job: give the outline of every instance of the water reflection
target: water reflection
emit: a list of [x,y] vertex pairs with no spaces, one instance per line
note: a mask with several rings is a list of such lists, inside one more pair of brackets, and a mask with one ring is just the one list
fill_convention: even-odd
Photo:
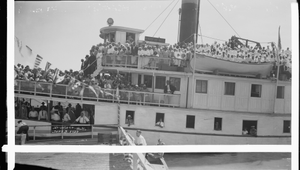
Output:
[[180,170],[178,169],[193,170],[199,169],[203,170],[222,169],[222,170],[227,169],[247,169],[252,170],[256,169],[263,170],[276,169],[287,170],[291,169],[291,153],[222,153],[224,154],[218,153],[167,153],[164,157],[166,162],[171,170]]

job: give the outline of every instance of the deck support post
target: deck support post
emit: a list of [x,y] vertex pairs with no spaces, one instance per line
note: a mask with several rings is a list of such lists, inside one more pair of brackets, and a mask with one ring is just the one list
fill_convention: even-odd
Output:
[[35,130],[36,126],[34,126],[33,129],[33,140],[35,140],[35,136],[36,132],[35,134],[36,131]]

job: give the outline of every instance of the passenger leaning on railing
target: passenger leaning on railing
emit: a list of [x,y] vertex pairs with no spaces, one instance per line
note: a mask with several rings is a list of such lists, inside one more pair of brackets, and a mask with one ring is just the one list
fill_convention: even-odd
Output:
[[24,122],[21,121],[23,120],[19,120],[18,123],[17,130],[17,134],[26,134],[26,141],[29,141],[29,136],[28,132],[29,130],[29,126]]
[[84,124],[88,124],[89,123],[89,119],[85,116],[83,112],[82,111],[80,118],[79,116],[76,120],[77,123]]

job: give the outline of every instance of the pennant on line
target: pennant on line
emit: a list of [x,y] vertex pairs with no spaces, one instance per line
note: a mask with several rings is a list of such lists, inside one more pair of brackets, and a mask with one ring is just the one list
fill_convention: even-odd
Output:
[[15,37],[17,44],[19,52],[20,53],[22,57],[24,57],[21,51],[22,51],[22,41],[18,39],[20,38],[16,37]]
[[281,44],[280,31],[280,27],[279,25],[278,36],[278,49],[280,53],[282,47]]
[[28,46],[26,44],[26,54],[29,56],[33,55],[32,54],[32,49]]

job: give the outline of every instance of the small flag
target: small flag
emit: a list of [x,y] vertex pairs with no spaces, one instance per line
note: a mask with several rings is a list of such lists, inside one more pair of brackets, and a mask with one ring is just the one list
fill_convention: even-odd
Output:
[[116,93],[116,97],[119,102],[120,97],[119,92],[119,88],[117,87]]
[[58,76],[59,71],[60,70],[56,68],[53,75],[53,83],[56,84],[58,82],[56,82],[59,75]]
[[88,87],[96,96],[98,99],[98,95],[94,88],[94,87],[89,85]]
[[85,87],[85,86],[82,82],[82,88],[79,95],[80,95],[82,98],[84,93]]
[[72,89],[75,83],[75,78],[73,77],[72,76],[69,82],[67,87],[68,89],[68,91],[72,91]]
[[63,81],[65,76],[60,76],[58,74],[55,80],[55,82],[56,84],[62,82]]
[[279,25],[278,36],[278,49],[280,53],[282,47],[281,44],[280,31],[280,27]]
[[58,74],[60,70],[57,68],[56,68],[54,72],[54,76],[53,77],[55,80],[56,76],[60,75]]
[[31,56],[32,54],[32,49],[28,46],[26,44],[26,52],[27,56]]
[[40,64],[43,59],[40,55],[37,55],[35,60],[34,67],[35,68],[37,68]]
[[17,44],[19,52],[20,53],[22,57],[24,57],[21,51],[22,51],[22,41],[19,40],[19,38],[15,37]]
[[47,62],[45,68],[45,72],[49,71],[51,64],[52,63]]
[[45,71],[43,77],[47,77],[46,76],[48,73],[50,69],[51,63],[47,62],[45,67]]

